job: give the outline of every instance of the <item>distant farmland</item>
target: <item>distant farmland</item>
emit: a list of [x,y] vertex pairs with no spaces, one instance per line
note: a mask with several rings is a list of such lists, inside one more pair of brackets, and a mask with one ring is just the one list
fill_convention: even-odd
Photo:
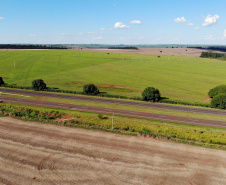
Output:
[[48,86],[63,89],[77,90],[81,91],[84,84],[90,82],[97,84],[101,91],[107,92],[113,94],[117,94],[129,96],[141,96],[141,93],[145,87],[152,86],[159,89],[162,95],[173,100],[180,100],[194,102],[202,102],[208,97],[207,93],[209,89],[220,84],[226,84],[226,62],[218,60],[179,56],[165,56],[133,54],[117,53],[108,53],[83,51],[55,50],[48,50],[34,51],[31,50],[27,51],[8,51],[0,52],[0,74],[6,83],[19,85],[30,86],[32,80],[39,78],[43,79]]

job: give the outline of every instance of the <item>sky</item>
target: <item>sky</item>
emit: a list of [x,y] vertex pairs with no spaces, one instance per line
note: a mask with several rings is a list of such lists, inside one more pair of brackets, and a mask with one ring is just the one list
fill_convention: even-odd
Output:
[[35,44],[124,44],[128,45],[147,44],[199,44],[226,45],[226,0],[0,0],[0,44],[12,44],[16,43]]

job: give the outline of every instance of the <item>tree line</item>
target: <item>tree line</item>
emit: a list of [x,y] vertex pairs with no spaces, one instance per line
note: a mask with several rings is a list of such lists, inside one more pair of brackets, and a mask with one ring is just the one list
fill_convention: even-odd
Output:
[[23,45],[17,44],[0,44],[0,49],[66,49],[68,48],[63,46],[59,46],[43,45],[38,45],[28,44],[30,45],[22,44]]
[[206,58],[219,58],[226,57],[223,53],[219,53],[209,52],[202,52],[201,56],[199,57]]
[[139,50],[137,49],[139,48],[130,46],[127,46],[123,47],[108,47],[108,49],[130,49]]
[[188,46],[190,47],[186,47],[189,48],[202,49],[206,49],[210,50],[219,51],[226,52],[226,46],[206,46],[204,47],[200,46],[196,46],[192,47],[194,46]]

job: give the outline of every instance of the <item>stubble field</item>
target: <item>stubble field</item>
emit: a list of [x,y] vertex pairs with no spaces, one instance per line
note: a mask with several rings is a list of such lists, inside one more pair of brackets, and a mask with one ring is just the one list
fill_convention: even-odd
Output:
[[179,184],[183,185],[192,184],[213,184],[217,185],[226,183],[226,156],[225,151],[216,150],[174,143],[148,138],[142,138],[130,136],[120,135],[98,131],[93,131],[76,128],[72,128],[29,122],[24,122],[10,118],[0,118],[0,139],[1,143],[0,158],[0,183],[5,184],[98,184]]

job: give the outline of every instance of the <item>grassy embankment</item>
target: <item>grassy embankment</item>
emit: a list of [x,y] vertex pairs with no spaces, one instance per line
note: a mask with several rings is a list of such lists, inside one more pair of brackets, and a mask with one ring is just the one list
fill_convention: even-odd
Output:
[[74,90],[81,91],[84,84],[90,82],[98,85],[101,91],[105,92],[133,97],[134,96],[140,96],[144,88],[151,86],[158,88],[163,96],[175,100],[194,102],[203,102],[208,97],[207,92],[212,88],[221,84],[226,84],[225,72],[226,66],[225,61],[189,57],[163,56],[159,58],[157,56],[111,53],[110,54],[95,52],[46,50],[44,51],[14,51],[0,52],[0,74],[3,76],[6,83],[29,86],[31,85],[32,80],[39,78],[43,79],[49,87],[56,87],[62,89]]
[[[10,105],[3,102],[0,106],[0,115],[10,116],[21,119],[61,125],[73,127],[80,127],[90,129],[97,129],[112,132],[124,134],[137,135],[141,135],[146,137],[150,137],[173,141],[178,142],[187,143],[206,147],[222,149],[226,150],[226,129],[213,128],[209,127],[197,126],[165,122],[134,118],[130,118],[118,116],[114,116],[113,129],[112,128],[112,115],[104,115],[92,113],[88,113],[75,111],[63,110],[48,108],[28,106],[12,104]],[[55,120],[58,118],[63,118],[59,120]]]

